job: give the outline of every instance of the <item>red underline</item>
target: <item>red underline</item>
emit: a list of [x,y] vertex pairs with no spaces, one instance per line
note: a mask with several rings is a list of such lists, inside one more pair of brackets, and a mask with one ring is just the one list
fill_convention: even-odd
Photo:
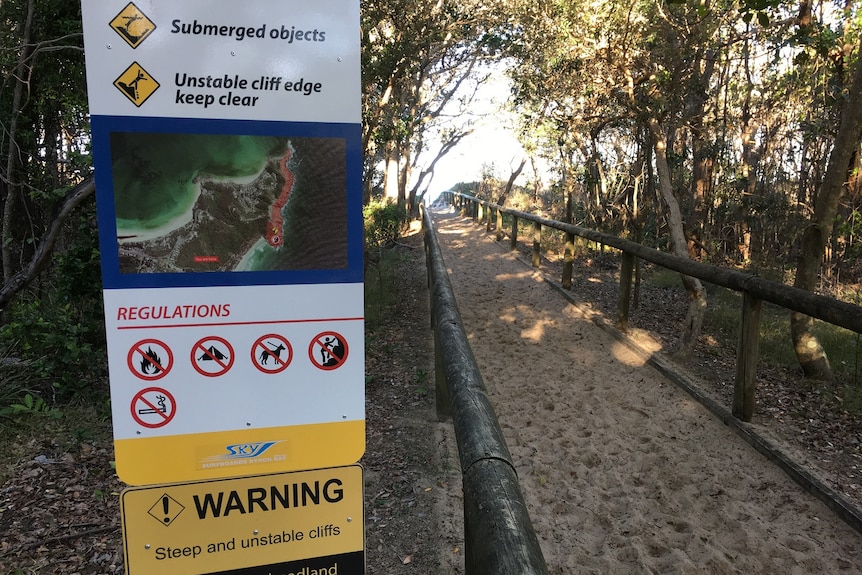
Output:
[[327,318],[315,319],[293,320],[278,320],[256,321],[232,322],[201,323],[179,324],[163,324],[149,325],[119,326],[116,330],[155,329],[201,327],[224,326],[261,325],[281,324],[304,323],[336,322],[353,321],[362,321],[365,317],[349,317],[347,318]]

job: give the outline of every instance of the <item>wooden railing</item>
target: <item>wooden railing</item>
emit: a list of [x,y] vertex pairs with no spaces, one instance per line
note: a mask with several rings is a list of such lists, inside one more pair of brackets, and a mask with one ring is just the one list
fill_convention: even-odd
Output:
[[433,333],[434,333],[437,414],[440,419],[452,418],[459,452],[462,475],[464,500],[465,566],[467,575],[548,575],[548,570],[526,507],[511,457],[464,330],[461,318],[429,213],[423,209],[423,220]]
[[761,304],[765,301],[862,334],[862,307],[758,277],[754,274],[693,261],[664,252],[615,236],[512,209],[504,208],[491,202],[455,192],[446,192],[451,195],[452,202],[463,208],[477,221],[485,221],[490,232],[492,214],[496,214],[496,227],[498,239],[502,239],[503,228],[502,213],[511,215],[510,248],[514,250],[517,246],[519,220],[533,222],[532,264],[538,268],[541,249],[541,227],[546,226],[566,233],[566,248],[561,282],[564,288],[570,288],[572,283],[573,241],[576,236],[621,250],[620,286],[615,323],[622,332],[627,329],[629,314],[632,274],[637,257],[668,269],[742,293],[741,326],[736,361],[732,415],[744,422],[750,422],[754,412],[756,370],[759,349]]

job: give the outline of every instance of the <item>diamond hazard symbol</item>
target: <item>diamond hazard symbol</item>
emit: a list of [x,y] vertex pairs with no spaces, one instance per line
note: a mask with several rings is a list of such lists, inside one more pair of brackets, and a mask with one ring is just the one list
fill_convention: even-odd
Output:
[[157,27],[134,3],[130,2],[110,23],[110,26],[134,49],[144,41]]
[[114,86],[118,88],[129,100],[139,107],[161,86],[155,78],[154,78],[135,61],[114,81]]
[[148,510],[148,514],[162,524],[168,527],[181,513],[186,508],[166,493],[159,498],[159,500]]

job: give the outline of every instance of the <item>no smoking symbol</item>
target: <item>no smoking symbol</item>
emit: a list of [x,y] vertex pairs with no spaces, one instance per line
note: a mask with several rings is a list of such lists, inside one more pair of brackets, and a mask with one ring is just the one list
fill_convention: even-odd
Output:
[[131,404],[131,414],[134,420],[141,426],[152,429],[167,425],[174,417],[176,413],[176,402],[173,396],[165,389],[155,387],[151,387],[140,391],[133,398]]
[[154,381],[165,377],[173,367],[173,355],[169,347],[164,343],[155,339],[145,339],[133,345],[127,356],[127,365],[135,376],[146,381]]
[[292,360],[293,354],[292,346],[286,338],[277,334],[268,334],[258,339],[252,347],[251,352],[252,363],[262,372],[272,374],[280,373],[286,369]]
[[328,371],[334,370],[342,366],[348,358],[348,348],[347,341],[339,333],[329,331],[318,334],[311,342],[308,349],[309,358],[317,368]]

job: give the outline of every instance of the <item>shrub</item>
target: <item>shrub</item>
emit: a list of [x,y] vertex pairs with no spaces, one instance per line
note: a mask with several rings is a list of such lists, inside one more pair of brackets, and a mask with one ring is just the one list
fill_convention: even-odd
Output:
[[384,199],[373,199],[363,209],[363,213],[365,233],[365,244],[367,249],[380,247],[399,240],[407,223],[407,215],[404,209],[398,206],[398,204]]

